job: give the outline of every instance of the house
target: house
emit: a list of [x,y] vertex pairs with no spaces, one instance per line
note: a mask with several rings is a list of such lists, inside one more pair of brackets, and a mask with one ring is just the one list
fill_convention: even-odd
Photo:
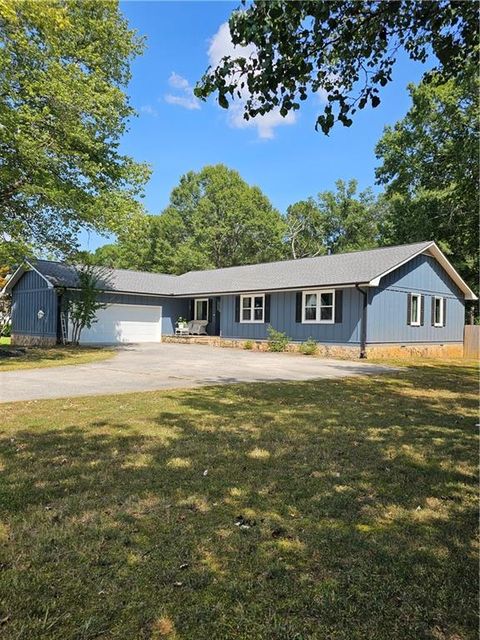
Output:
[[[295,343],[311,338],[327,348],[334,347],[353,357],[364,357],[367,352],[409,350],[427,347],[435,352],[462,355],[465,301],[477,298],[433,241],[332,255],[203,271],[192,271],[179,276],[111,269],[104,285],[99,285],[99,298],[108,305],[97,313],[97,322],[81,333],[83,343],[110,343],[159,341],[173,335],[178,317],[208,321],[208,335],[231,340],[266,340],[268,325],[285,332]],[[63,263],[39,260],[22,265],[12,276],[3,291],[12,295],[12,339],[15,344],[55,344],[60,338],[60,313],[62,296],[72,295],[78,287],[76,271]]]

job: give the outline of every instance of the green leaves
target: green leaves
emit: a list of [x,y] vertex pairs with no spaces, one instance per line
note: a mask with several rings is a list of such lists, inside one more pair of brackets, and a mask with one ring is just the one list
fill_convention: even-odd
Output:
[[337,121],[350,127],[356,110],[365,108],[369,104],[375,109],[380,103],[379,91],[391,81],[399,42],[412,60],[425,62],[428,50],[432,51],[439,63],[434,73],[441,74],[444,80],[462,77],[467,60],[478,58],[478,13],[476,3],[439,0],[434,3],[421,0],[365,0],[361,2],[354,0],[331,1],[327,0],[272,1],[254,0],[241,11],[234,11],[229,22],[233,43],[254,46],[256,54],[249,58],[224,58],[216,69],[208,69],[197,86],[196,95],[204,99],[218,91],[220,106],[227,108],[226,92],[233,97],[241,81],[248,86],[249,94],[244,104],[244,116],[247,120],[276,108],[281,100],[280,114],[285,117],[290,111],[299,109],[299,102],[307,99],[307,93],[323,89],[336,109],[318,115],[315,128],[327,135]]
[[106,233],[123,228],[141,207],[137,200],[149,175],[148,168],[119,153],[118,145],[133,111],[123,90],[130,77],[130,60],[143,49],[143,42],[128,26],[114,1],[96,2],[92,0],[47,0],[42,2],[6,0],[0,4],[0,183],[0,228],[12,236],[6,251],[11,258],[20,257],[26,247],[36,244],[48,249],[69,253],[75,245],[78,231],[84,228]]

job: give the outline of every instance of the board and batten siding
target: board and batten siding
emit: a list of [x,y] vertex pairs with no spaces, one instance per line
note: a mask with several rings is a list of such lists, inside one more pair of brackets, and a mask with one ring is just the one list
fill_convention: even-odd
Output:
[[108,304],[120,304],[154,306],[162,308],[162,335],[173,335],[175,332],[175,325],[178,318],[181,317],[186,318],[188,311],[188,301],[184,299],[177,299],[165,297],[147,296],[139,294],[104,293],[99,296],[99,300]]
[[[406,343],[433,343],[462,342],[464,325],[464,301],[462,293],[444,270],[432,256],[420,255],[385,276],[380,282],[380,286],[369,290],[367,333],[367,344]],[[407,322],[407,308],[408,296],[412,293],[418,293],[424,296],[424,326],[410,326]],[[441,327],[432,326],[432,299],[436,296],[446,298],[446,317],[445,326]]]
[[[347,344],[360,344],[359,327],[362,301],[361,294],[354,288],[344,288],[343,293],[343,310],[341,322],[332,324],[312,323],[305,324],[296,322],[296,291],[270,293],[270,325],[275,329],[286,333],[292,341],[304,341],[311,337],[318,342],[324,343]],[[225,338],[234,338],[258,340],[265,340],[268,336],[267,331],[268,323],[245,323],[235,322],[235,295],[221,296],[221,336]]]
[[[57,296],[54,288],[49,288],[46,281],[34,271],[28,271],[23,276],[12,290],[12,325],[14,334],[43,337],[57,337]],[[44,312],[44,317],[40,320],[37,315],[40,310]]]

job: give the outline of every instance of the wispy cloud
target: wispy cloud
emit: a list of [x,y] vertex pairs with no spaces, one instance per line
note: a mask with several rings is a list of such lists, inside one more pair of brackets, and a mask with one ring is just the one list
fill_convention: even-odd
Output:
[[172,72],[168,80],[169,86],[177,91],[177,94],[172,93],[166,94],[163,99],[170,104],[182,107],[189,110],[195,110],[200,109],[200,101],[194,96],[193,89],[188,80],[175,72]]
[[[295,112],[290,112],[284,117],[280,115],[280,109],[276,107],[266,114],[257,116],[246,121],[243,117],[245,103],[249,96],[248,91],[239,89],[240,97],[230,104],[227,117],[230,125],[235,128],[255,128],[260,139],[272,139],[275,135],[275,128],[284,125],[290,125],[296,123],[296,116]],[[211,40],[208,50],[209,64],[215,68],[225,56],[247,58],[255,55],[256,50],[253,45],[245,46],[235,46],[232,41],[228,23],[223,23]]]
[[139,110],[140,112],[150,116],[154,117],[158,116],[158,112],[155,108],[148,104],[140,107]]

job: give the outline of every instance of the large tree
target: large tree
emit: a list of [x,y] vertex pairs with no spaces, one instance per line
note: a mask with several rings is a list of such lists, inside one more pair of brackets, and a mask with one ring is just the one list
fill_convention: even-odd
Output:
[[181,273],[195,269],[217,268],[280,259],[284,254],[283,239],[285,228],[281,217],[258,187],[247,184],[237,172],[222,165],[206,166],[199,172],[189,172],[182,177],[178,186],[173,189],[168,206],[160,216],[146,216],[127,233],[119,235],[118,252],[115,261],[117,266],[169,273]]
[[472,288],[478,289],[479,232],[478,227],[479,184],[479,162],[478,155],[479,123],[478,76],[476,65],[471,64],[467,69],[462,79],[445,83],[423,83],[409,88],[412,99],[412,105],[406,116],[392,127],[387,127],[376,148],[376,154],[382,163],[377,170],[377,181],[385,186],[386,198],[389,206],[388,221],[389,240],[394,243],[433,239],[437,241],[456,267],[467,279]]
[[310,93],[323,92],[328,102],[318,119],[315,127],[327,134],[337,120],[350,127],[356,109],[362,109],[368,104],[375,108],[380,102],[381,89],[391,81],[393,69],[399,50],[403,49],[412,60],[425,62],[430,52],[437,58],[436,74],[441,73],[443,80],[462,77],[466,60],[478,58],[478,4],[472,1],[440,0],[429,2],[422,0],[302,0],[294,2],[287,0],[242,0],[242,10],[235,11],[230,18],[229,25],[233,44],[245,48],[239,49],[237,57],[225,56],[216,68],[209,68],[194,91],[202,99],[218,92],[219,105],[227,109],[231,100],[242,99],[245,120],[277,109],[284,117],[292,110],[297,110]]
[[358,193],[357,180],[337,180],[335,191],[326,191],[319,193],[316,200],[312,198],[296,203],[288,208],[286,217],[287,229],[286,239],[291,257],[298,258],[325,254],[329,251],[339,253],[376,247],[381,241],[384,210],[381,199],[377,199],[370,189]]
[[139,207],[137,199],[148,176],[148,169],[119,152],[119,141],[133,112],[124,90],[130,76],[130,62],[142,49],[142,42],[128,26],[120,12],[116,0],[3,0],[0,4],[0,225],[3,260],[7,253],[20,255],[32,244],[68,252],[74,246],[77,233],[82,227],[102,232],[119,230]]

